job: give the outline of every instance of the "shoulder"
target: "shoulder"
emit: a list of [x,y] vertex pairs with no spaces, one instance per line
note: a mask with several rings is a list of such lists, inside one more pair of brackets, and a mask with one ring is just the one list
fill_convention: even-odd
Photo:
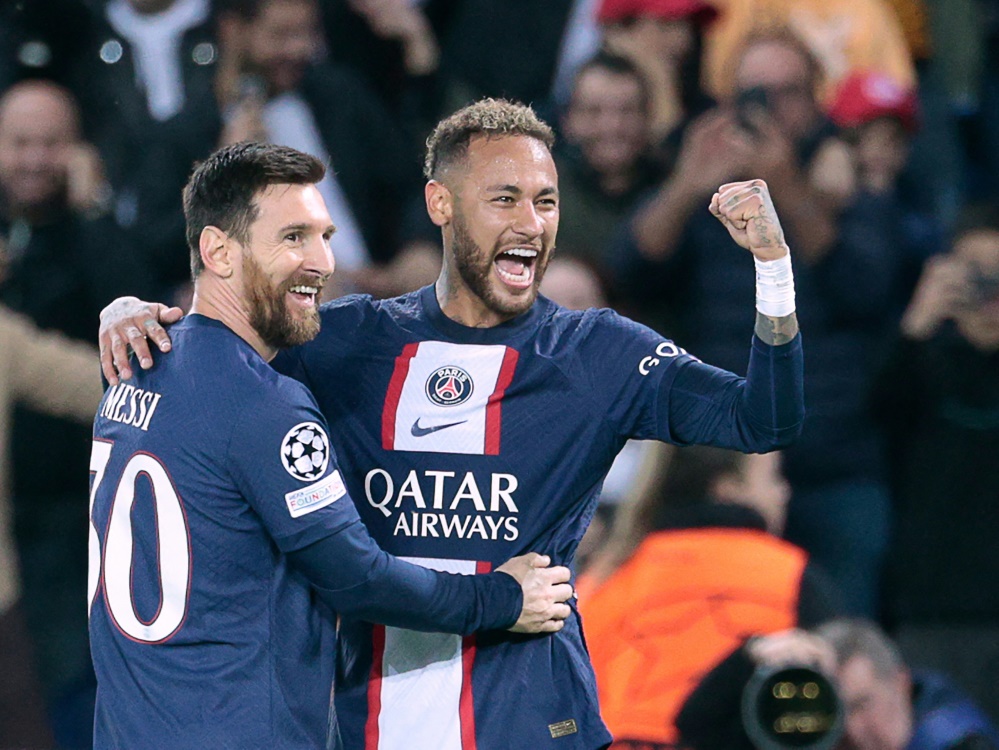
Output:
[[564,308],[545,298],[539,296],[539,302],[546,306],[542,328],[542,338],[552,346],[570,343],[576,346],[619,347],[633,342],[657,344],[667,339],[646,326],[636,322],[608,308],[592,308],[581,311]]
[[320,310],[321,328],[317,340],[323,338],[356,339],[359,328],[372,329],[377,327],[397,325],[403,326],[421,318],[420,292],[416,291],[398,297],[387,299],[376,299],[369,295],[348,295],[324,304]]
[[311,406],[313,402],[308,390],[300,383],[279,373],[244,341],[226,328],[202,326],[193,329],[182,324],[172,327],[170,331],[174,344],[173,352],[164,359],[174,365],[173,371],[189,382],[196,393],[196,402],[210,402],[215,410],[223,409],[235,416],[249,410],[260,416],[261,410],[282,409],[295,405]]

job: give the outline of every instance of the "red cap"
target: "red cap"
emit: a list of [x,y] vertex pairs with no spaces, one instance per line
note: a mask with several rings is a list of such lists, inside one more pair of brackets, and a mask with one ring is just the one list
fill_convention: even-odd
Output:
[[612,23],[634,18],[649,17],[673,20],[691,17],[698,23],[703,24],[710,23],[719,13],[715,7],[704,0],[602,0],[598,12],[598,20],[602,23]]
[[829,114],[833,121],[842,127],[856,127],[883,117],[892,117],[898,119],[906,130],[913,132],[917,127],[918,101],[915,90],[906,88],[888,76],[880,73],[868,72],[857,72],[849,75],[837,88]]

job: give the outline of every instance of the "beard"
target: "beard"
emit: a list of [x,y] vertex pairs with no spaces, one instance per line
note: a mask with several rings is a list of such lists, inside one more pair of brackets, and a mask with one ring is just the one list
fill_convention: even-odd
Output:
[[473,294],[481,300],[490,311],[506,318],[511,318],[527,312],[533,304],[537,296],[539,287],[554,249],[541,251],[535,261],[534,275],[531,288],[524,294],[507,298],[497,293],[494,287],[492,276],[494,259],[500,250],[498,241],[488,253],[477,245],[460,214],[456,212],[453,219],[453,252],[456,268],[463,282]]
[[315,338],[320,329],[320,319],[317,305],[303,318],[297,318],[287,307],[287,295],[290,289],[297,285],[317,285],[315,277],[294,277],[276,287],[271,283],[255,260],[248,253],[244,258],[243,267],[250,324],[266,345],[275,349],[284,349],[305,343]]

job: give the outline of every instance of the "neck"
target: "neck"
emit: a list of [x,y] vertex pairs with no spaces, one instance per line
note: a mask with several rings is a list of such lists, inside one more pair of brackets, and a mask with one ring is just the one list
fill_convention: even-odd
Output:
[[624,170],[601,174],[599,180],[601,190],[608,196],[616,197],[627,193],[631,188],[634,181],[634,169],[626,169]]
[[449,267],[446,262],[435,285],[436,298],[444,315],[455,322],[471,328],[490,328],[512,319],[515,315],[504,316],[488,308],[480,298],[464,284],[457,270]]
[[245,341],[266,361],[272,360],[278,351],[264,342],[250,322],[247,307],[233,288],[230,280],[211,275],[210,271],[204,270],[196,281],[193,300],[190,312],[220,321]]

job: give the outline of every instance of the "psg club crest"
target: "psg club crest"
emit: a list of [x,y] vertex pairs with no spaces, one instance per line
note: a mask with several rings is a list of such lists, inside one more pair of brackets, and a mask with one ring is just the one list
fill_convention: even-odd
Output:
[[323,476],[329,462],[330,450],[328,438],[322,427],[314,422],[303,422],[294,427],[285,435],[281,448],[281,458],[284,468],[294,477],[302,481],[311,481]]
[[473,390],[473,382],[469,374],[464,370],[455,366],[446,366],[437,369],[431,374],[426,383],[425,389],[428,399],[433,403],[440,406],[454,406],[465,402],[471,397]]

